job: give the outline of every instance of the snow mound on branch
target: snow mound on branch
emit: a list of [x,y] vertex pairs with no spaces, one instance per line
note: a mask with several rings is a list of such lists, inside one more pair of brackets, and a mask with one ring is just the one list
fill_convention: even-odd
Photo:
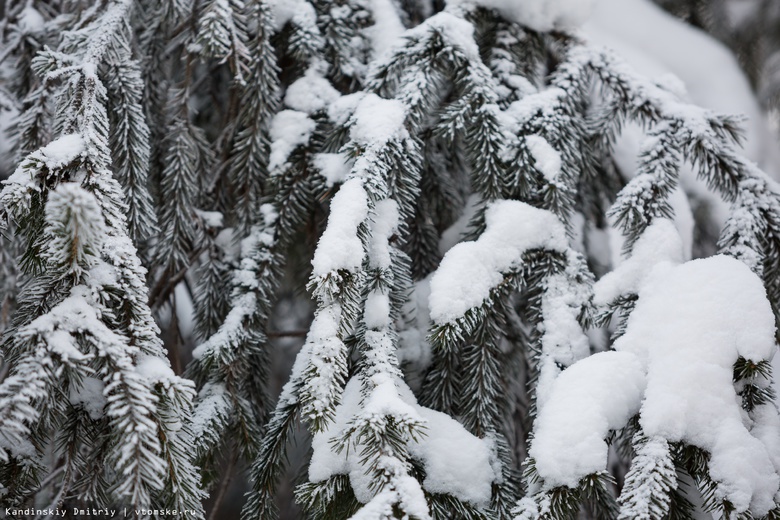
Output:
[[85,152],[85,143],[80,134],[73,133],[64,135],[53,141],[32,154],[31,157],[42,161],[48,169],[55,169],[60,168],[72,162]]
[[490,296],[490,291],[502,282],[505,272],[520,265],[523,253],[529,250],[542,248],[562,252],[568,250],[565,228],[558,218],[551,212],[533,207],[518,201],[496,201],[486,212],[486,230],[476,241],[460,243],[452,248],[443,259],[431,282],[431,293],[429,301],[432,321],[441,324],[451,322],[461,317],[470,309],[479,305]]
[[276,30],[279,31],[289,22],[297,22],[301,25],[309,25],[314,26],[316,19],[316,13],[312,4],[304,0],[272,0],[267,3],[270,8],[273,21]]
[[426,422],[426,436],[422,437],[416,442],[410,443],[409,450],[413,457],[423,462],[426,470],[426,477],[423,483],[424,490],[433,493],[446,493],[484,508],[490,503],[492,482],[496,481],[497,476],[491,463],[493,458],[493,443],[487,439],[481,439],[472,435],[457,421],[444,413],[418,406],[418,412]]
[[562,165],[562,160],[560,154],[542,137],[535,135],[530,135],[525,138],[528,148],[535,161],[536,167],[543,175],[548,182],[555,184],[561,171]]
[[407,113],[406,108],[403,103],[397,100],[389,100],[381,98],[374,94],[369,94],[362,97],[357,105],[351,121],[350,138],[357,143],[369,146],[382,146],[392,139],[405,136],[405,129],[404,124]]
[[633,254],[614,270],[603,277],[594,285],[594,303],[598,306],[608,305],[621,296],[631,294],[637,294],[644,281],[656,265],[666,262],[674,264],[681,264],[685,259],[685,250],[681,236],[673,222],[667,219],[658,218],[645,230],[634,245]]
[[768,428],[778,423],[776,409],[760,408],[751,420],[744,412],[733,381],[733,364],[741,357],[756,363],[772,358],[775,347],[773,314],[761,281],[743,262],[720,255],[675,266],[668,262],[659,263],[641,284],[637,305],[628,320],[626,333],[613,344],[616,352],[597,354],[572,365],[557,378],[536,422],[534,440],[529,451],[546,486],[575,486],[582,477],[606,469],[607,446],[603,441],[609,430],[621,428],[638,410],[644,435],[696,446],[710,453],[709,472],[717,485],[716,498],[729,500],[740,513],[749,509],[759,517],[771,510],[780,482],[775,468],[778,463],[778,432],[767,435]]
[[511,21],[519,23],[538,31],[548,31],[554,29],[572,29],[582,24],[589,18],[593,5],[593,0],[448,0],[447,4],[451,6],[476,6],[496,10],[504,17]]
[[314,67],[310,67],[301,78],[298,79],[289,86],[286,92],[284,101],[286,105],[294,110],[310,114],[317,112],[326,108],[340,97],[339,93],[323,75]]
[[635,354],[624,352],[602,352],[581,360],[562,372],[555,381],[545,405],[540,411],[534,431],[534,438],[529,454],[535,459],[537,472],[549,487],[562,486],[576,487],[582,477],[606,469],[609,445],[604,441],[610,430],[623,427],[630,418],[638,412],[645,387],[645,376],[642,364]]
[[353,178],[345,182],[333,198],[327,227],[320,239],[312,263],[314,276],[321,276],[340,269],[344,269],[354,273],[361,265],[364,257],[364,250],[363,245],[357,233],[359,225],[368,217],[368,198],[361,179]]
[[[407,447],[411,456],[423,463],[427,475],[422,487],[430,493],[446,493],[481,507],[489,504],[491,496],[491,485],[497,478],[493,467],[494,449],[492,441],[478,438],[469,433],[461,424],[445,414],[418,405],[410,389],[401,380],[396,380],[390,397],[396,401],[400,396],[402,404],[425,421],[425,434],[416,441],[408,442]],[[352,418],[361,413],[361,385],[357,378],[352,378],[345,388],[341,402],[336,409],[335,420],[324,430],[315,434],[312,443],[313,452],[309,468],[309,479],[313,482],[320,482],[339,474],[348,474],[356,498],[363,503],[368,503],[374,495],[371,490],[372,476],[365,474],[370,470],[360,462],[361,446],[337,453],[333,446],[334,440],[340,439]]]
[[647,364],[648,383],[640,421],[647,436],[660,436],[672,442],[683,441],[711,452],[710,473],[718,484],[718,495],[731,501],[740,512],[750,509],[760,517],[773,507],[773,497],[780,483],[766,448],[745,426],[740,401],[733,384],[733,365],[740,356],[755,362],[771,359],[775,348],[774,336],[775,326],[773,314],[760,279],[744,264],[730,257],[715,256],[668,269],[657,269],[640,292],[636,308],[629,317],[626,333],[615,342],[615,349],[635,353]]
[[290,155],[298,146],[306,144],[316,127],[316,123],[305,113],[294,110],[283,110],[274,116],[270,126],[269,134],[272,141],[268,168],[272,171],[282,167],[287,161]]
[[365,29],[365,32],[371,41],[374,56],[381,56],[390,49],[404,31],[404,26],[398,14],[398,11],[393,0],[371,0],[371,8],[374,15],[374,25]]
[[326,186],[331,187],[338,183],[343,182],[350,172],[352,162],[344,153],[318,153],[313,156],[312,162],[313,166],[317,169],[322,177],[324,177]]

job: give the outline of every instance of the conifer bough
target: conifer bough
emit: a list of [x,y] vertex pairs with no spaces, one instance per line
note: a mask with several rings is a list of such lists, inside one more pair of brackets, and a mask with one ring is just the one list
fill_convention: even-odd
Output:
[[[0,106],[14,121],[7,131],[16,168],[0,191],[2,375],[0,381],[0,502],[21,508],[33,505],[184,510],[205,519],[204,500],[211,494],[215,519],[232,474],[245,467],[250,486],[241,515],[245,519],[277,519],[280,484],[294,439],[311,443],[307,466],[293,493],[301,514],[314,519],[569,519],[581,514],[600,519],[690,518],[704,510],[725,518],[774,518],[780,515],[780,425],[771,375],[780,297],[780,187],[740,153],[740,120],[691,105],[575,32],[590,7],[581,0],[473,1],[309,0],[85,1],[9,3],[0,26]],[[728,211],[716,245],[679,223],[691,209],[679,186],[690,168],[720,200],[698,208],[696,226],[712,230],[721,206]],[[272,341],[286,325],[306,326],[305,338],[279,397],[272,392],[278,354]],[[616,159],[626,126],[643,137],[635,169]]]

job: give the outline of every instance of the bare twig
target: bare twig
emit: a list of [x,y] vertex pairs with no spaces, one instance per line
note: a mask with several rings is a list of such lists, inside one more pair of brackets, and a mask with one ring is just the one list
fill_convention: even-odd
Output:
[[207,520],[216,520],[218,517],[218,512],[225,495],[233,476],[233,472],[237,461],[238,455],[237,449],[234,452],[226,469],[210,512]]

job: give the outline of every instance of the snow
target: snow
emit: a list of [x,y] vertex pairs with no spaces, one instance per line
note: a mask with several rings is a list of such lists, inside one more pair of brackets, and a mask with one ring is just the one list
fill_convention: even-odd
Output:
[[274,24],[276,31],[279,31],[289,22],[308,27],[316,27],[316,14],[312,4],[304,0],[270,0],[267,4],[269,5]]
[[194,439],[200,439],[209,428],[212,421],[228,417],[231,410],[231,403],[228,398],[228,394],[224,384],[208,382],[204,385],[198,395],[197,406],[192,418],[192,430]]
[[644,367],[636,355],[628,352],[600,352],[580,361],[563,371],[555,381],[546,404],[540,410],[534,426],[534,435],[529,454],[535,461],[537,471],[547,489],[558,486],[576,487],[582,477],[606,469],[609,445],[604,441],[610,430],[622,428],[632,416],[638,412],[645,387]]
[[257,298],[254,292],[249,292],[232,299],[230,310],[217,331],[204,342],[193,349],[192,354],[193,359],[203,359],[216,353],[225,345],[229,345],[244,334],[243,328],[245,319],[250,316],[255,312]]
[[393,0],[370,0],[370,3],[374,21],[373,25],[365,29],[364,32],[371,41],[374,57],[380,57],[391,49],[394,43],[401,35],[404,32],[405,28],[400,18]]
[[518,201],[496,201],[486,211],[486,230],[476,241],[457,244],[445,256],[431,281],[430,314],[433,321],[439,324],[450,323],[461,317],[470,309],[478,306],[489,297],[490,291],[503,281],[505,273],[521,265],[523,253],[529,250],[540,248],[563,252],[567,250],[567,240],[564,226],[553,213],[533,207]]
[[409,369],[412,368],[421,372],[429,366],[432,358],[431,348],[424,335],[430,325],[428,303],[430,292],[430,282],[431,274],[427,277],[415,283],[412,289],[410,297],[403,310],[404,316],[410,316],[415,326],[400,332],[399,345],[397,356],[401,364],[406,364],[407,382],[412,383],[409,378]]
[[[756,362],[771,359],[775,348],[773,314],[760,279],[743,262],[721,255],[677,265],[663,258],[671,254],[680,260],[679,242],[653,266],[649,237],[646,244],[639,244],[639,255],[648,259],[637,272],[626,267],[622,281],[638,288],[639,299],[628,320],[626,332],[614,344],[615,352],[599,353],[578,362],[562,372],[552,384],[549,396],[539,408],[530,454],[536,461],[537,469],[547,488],[557,485],[575,486],[581,477],[606,469],[607,447],[603,440],[610,430],[620,428],[638,411],[644,435],[695,446],[710,452],[709,473],[717,485],[716,497],[731,501],[739,513],[749,509],[760,517],[772,508],[780,483],[776,470],[780,457],[778,431],[768,432],[780,422],[775,407],[756,409],[753,422],[743,410],[732,379],[734,362],[740,357]],[[671,237],[669,222],[649,228],[649,232]]]
[[390,309],[390,303],[389,296],[378,291],[371,291],[366,298],[364,310],[364,320],[365,324],[368,329],[379,329],[387,327],[390,323],[389,317]]
[[594,286],[594,304],[598,306],[608,305],[621,296],[638,293],[645,280],[655,266],[662,263],[680,264],[685,260],[682,240],[674,224],[667,219],[658,218],[647,228],[634,245],[633,254],[613,270],[600,279]]
[[525,137],[526,144],[535,162],[535,166],[543,175],[548,182],[552,184],[557,184],[558,176],[561,173],[562,161],[560,154],[542,137],[535,135],[530,135]]
[[[42,334],[51,353],[56,354],[64,363],[84,362],[91,357],[81,351],[69,331],[61,329],[55,329]],[[35,332],[40,332],[42,329],[36,329]]]
[[[424,421],[424,435],[416,440],[407,440],[407,447],[411,456],[423,463],[427,475],[422,487],[430,493],[448,493],[480,507],[488,506],[491,495],[491,483],[497,479],[492,463],[494,456],[494,447],[490,440],[477,438],[465,430],[462,425],[447,415],[418,405],[410,389],[399,379],[395,383],[397,393],[410,410]],[[309,467],[309,480],[317,483],[337,474],[348,474],[357,499],[363,503],[368,503],[373,497],[370,487],[372,479],[365,474],[366,469],[360,462],[360,445],[337,454],[332,444],[336,439],[340,439],[353,417],[361,413],[361,388],[357,378],[353,378],[346,384],[341,403],[337,406],[335,421],[326,429],[315,434],[312,443],[313,452]]]
[[[69,295],[47,313],[40,316],[18,331],[18,335],[30,337],[36,335],[40,335],[46,338],[53,337],[52,347],[61,351],[68,346],[62,341],[63,333],[74,334],[91,334],[99,343],[107,345],[121,345],[126,346],[126,340],[115,332],[109,329],[99,318],[98,311],[93,304],[93,294],[90,288],[83,285],[79,285],[72,288]],[[85,357],[74,347],[68,349],[69,357],[77,360]]]
[[511,133],[517,133],[522,125],[538,114],[550,118],[554,118],[556,107],[560,105],[562,99],[566,97],[566,93],[563,89],[556,87],[549,87],[537,93],[531,94],[511,103],[505,112],[506,120],[511,122],[508,129]]
[[85,144],[82,138],[78,133],[64,135],[53,141],[39,150],[33,153],[33,157],[40,160],[51,170],[59,168],[71,162],[84,153],[85,149]]
[[340,97],[330,104],[328,108],[328,116],[331,121],[338,126],[342,126],[346,124],[354,112],[359,103],[366,96],[365,92],[360,91],[353,94],[345,95]]
[[447,0],[447,6],[470,8],[476,6],[493,9],[510,21],[524,25],[538,31],[563,30],[576,28],[587,20],[594,4],[594,0]]
[[759,517],[773,507],[773,497],[778,490],[780,481],[765,446],[745,428],[739,399],[732,382],[734,364],[739,356],[755,362],[771,358],[775,348],[773,314],[760,279],[741,262],[725,256],[715,256],[674,267],[662,266],[656,269],[639,293],[639,300],[628,320],[626,333],[615,342],[615,350],[634,353],[646,364],[648,385],[639,421],[647,436],[659,436],[673,442],[681,440],[711,452],[710,474],[718,484],[718,495],[731,501],[740,512],[749,508]]
[[477,438],[464,429],[462,425],[446,414],[428,408],[418,407],[418,411],[426,424],[425,435],[416,442],[410,443],[409,450],[413,457],[423,462],[427,474],[422,486],[429,492],[450,494],[480,507],[488,507],[491,495],[491,484],[498,480],[493,464],[494,454],[494,446],[490,440]]
[[[635,352],[652,363],[655,355],[662,356],[675,354],[702,358],[727,368],[730,379],[733,366],[739,356],[756,362],[771,358],[774,351],[774,318],[761,280],[742,263],[730,257],[719,255],[710,258],[694,260],[678,266],[660,265],[649,276],[639,291],[639,300],[629,319],[626,334],[615,342],[615,349]],[[660,329],[657,323],[664,323]]]
[[539,360],[539,378],[536,391],[537,408],[542,409],[552,383],[560,372],[560,366],[566,367],[590,355],[590,342],[578,320],[583,308],[587,306],[591,295],[590,287],[586,284],[576,282],[576,277],[583,261],[575,252],[568,252],[566,272],[549,276],[545,282],[545,289],[542,298],[542,321],[538,327],[543,334],[541,340],[541,354]]
[[145,355],[140,355],[136,363],[136,371],[145,378],[152,384],[160,383],[167,387],[171,381],[178,379],[171,368],[169,360],[161,357]]
[[344,153],[317,153],[313,155],[312,164],[325,179],[326,186],[331,187],[338,183],[342,183],[348,175],[352,166],[351,161]]
[[28,4],[21,12],[18,17],[17,25],[22,33],[29,34],[36,34],[42,32],[44,28],[45,20],[38,10],[35,9],[32,5]]
[[312,261],[313,269],[313,276],[321,276],[340,269],[356,272],[361,266],[365,255],[363,245],[357,234],[359,225],[368,217],[368,198],[360,178],[353,178],[346,181],[332,199],[328,224],[320,239]]
[[461,17],[447,11],[443,11],[436,14],[426,20],[418,26],[408,30],[404,34],[405,38],[415,40],[419,39],[423,41],[430,37],[430,32],[435,32],[441,35],[444,41],[457,48],[464,53],[467,59],[472,62],[480,60],[478,47],[474,39],[474,26]]
[[70,388],[69,399],[74,406],[79,405],[86,411],[92,420],[99,420],[103,415],[103,411],[107,401],[104,395],[104,383],[99,379],[91,377],[86,377],[81,381],[81,385],[77,387],[72,384]]
[[756,406],[752,413],[753,425],[751,429],[751,434],[761,441],[766,448],[776,471],[780,473],[780,434],[780,419],[776,405],[772,402],[765,404]]
[[224,225],[224,217],[222,213],[218,211],[213,211],[195,210],[195,214],[200,218],[206,228],[213,229],[222,229]]
[[356,143],[378,148],[384,146],[389,140],[403,137],[406,133],[404,125],[407,113],[406,108],[401,101],[384,99],[374,94],[366,94],[358,103],[351,119],[350,138]]
[[376,268],[389,269],[391,266],[391,255],[389,241],[397,229],[400,217],[399,208],[397,202],[391,199],[386,199],[376,203],[374,210],[373,222],[371,226],[370,255],[369,259],[372,267]]
[[[673,221],[682,241],[684,260],[691,260],[694,237],[694,231],[695,223],[691,206],[686,190],[690,191],[693,199],[703,197],[707,200],[718,205],[719,211],[714,218],[723,223],[726,218],[727,206],[721,202],[719,197],[711,192],[701,183],[696,179],[696,175],[688,163],[682,163],[680,168],[681,184],[673,190],[667,201],[674,212]],[[637,124],[627,124],[617,141],[614,153],[615,162],[622,176],[627,180],[634,178],[639,167],[639,154],[646,139],[644,132]],[[611,219],[608,231],[612,245],[612,263],[616,265],[622,263],[621,252],[625,239],[617,229],[613,219]]]
[[274,116],[270,126],[269,134],[272,142],[268,170],[273,171],[282,168],[295,148],[308,142],[312,132],[316,129],[316,124],[306,113],[293,110],[283,110]]
[[[45,209],[45,221],[46,225],[44,233],[48,243],[41,255],[51,270],[61,276],[71,274],[80,279],[85,270],[98,266],[101,262],[99,258],[101,249],[106,239],[106,231],[100,207],[94,195],[77,184],[68,182],[63,182],[49,193]],[[108,274],[100,267],[97,272],[101,277]]]
[[312,114],[325,109],[332,103],[340,97],[339,93],[321,73],[317,67],[312,66],[305,72],[303,76],[291,84],[287,89],[284,100],[286,105],[292,109],[303,113]]

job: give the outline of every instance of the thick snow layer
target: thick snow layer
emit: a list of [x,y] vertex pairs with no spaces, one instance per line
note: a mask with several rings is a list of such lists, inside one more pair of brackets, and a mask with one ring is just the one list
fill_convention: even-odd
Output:
[[[721,255],[678,265],[663,260],[642,278],[626,272],[624,279],[639,285],[637,305],[628,320],[626,333],[614,343],[615,352],[597,354],[571,365],[553,383],[549,396],[540,409],[530,453],[546,486],[564,485],[573,486],[585,475],[605,469],[607,448],[603,440],[609,430],[623,427],[626,420],[638,411],[644,435],[701,447],[710,453],[709,473],[717,484],[717,497],[731,501],[740,513],[748,509],[760,517],[773,507],[773,499],[780,485],[776,469],[780,459],[780,439],[776,427],[779,422],[775,408],[757,408],[752,421],[743,410],[733,382],[733,365],[740,356],[755,362],[770,359],[775,351],[775,321],[761,281],[746,265],[730,257]],[[657,225],[648,232],[661,232],[671,224]],[[646,245],[640,243],[640,254],[647,256]]]
[[331,187],[338,183],[342,183],[349,173],[351,168],[352,161],[348,159],[346,155],[342,153],[318,153],[313,156],[312,164],[325,179],[326,186]]
[[391,306],[389,296],[378,291],[374,290],[368,294],[365,301],[364,316],[364,321],[367,328],[372,329],[379,329],[387,327],[390,323],[389,315]]
[[284,101],[287,106],[294,110],[310,114],[323,110],[340,97],[339,93],[321,73],[316,67],[310,67],[301,78],[298,79],[289,86],[286,92]]
[[136,366],[136,371],[145,378],[152,384],[160,383],[167,386],[171,381],[178,379],[170,365],[170,361],[166,358],[147,355],[141,355],[137,361]]
[[548,182],[555,184],[561,171],[562,161],[560,154],[542,137],[535,135],[530,135],[525,138],[526,144],[535,162],[536,169],[540,171]]
[[271,10],[271,14],[277,31],[282,29],[284,25],[291,21],[300,25],[305,25],[308,27],[316,27],[316,14],[313,5],[305,0],[270,0],[268,4]]
[[364,30],[364,31],[371,41],[374,56],[379,57],[390,50],[395,42],[405,30],[404,26],[400,18],[395,4],[393,0],[369,0],[373,14],[374,24]]
[[332,200],[328,224],[319,241],[312,263],[314,276],[320,276],[339,269],[355,271],[362,265],[364,254],[363,245],[357,233],[358,227],[368,216],[368,198],[360,178],[352,178],[343,184]]
[[355,142],[369,146],[382,146],[390,140],[405,136],[405,129],[404,125],[407,109],[401,101],[384,99],[374,94],[367,94],[359,102],[352,116],[350,130],[350,138]]
[[[426,471],[426,478],[423,484],[424,489],[433,493],[447,493],[479,506],[489,505],[491,494],[491,483],[497,479],[493,466],[494,449],[491,441],[474,437],[459,423],[445,414],[418,405],[410,389],[401,380],[395,380],[396,392],[407,405],[410,411],[425,421],[425,436],[408,442],[407,447],[412,457],[422,462]],[[327,429],[315,434],[312,443],[313,452],[309,468],[309,479],[313,482],[319,482],[337,474],[348,474],[357,499],[367,504],[374,497],[369,487],[373,480],[365,474],[367,469],[360,462],[360,446],[337,453],[333,446],[333,439],[340,439],[353,417],[361,413],[361,385],[357,378],[352,378],[345,388],[341,403],[337,406],[335,420]]]
[[553,213],[533,207],[518,201],[496,201],[486,212],[486,230],[477,241],[460,243],[452,248],[443,259],[431,282],[431,293],[429,301],[432,321],[441,324],[451,322],[461,317],[470,309],[480,305],[490,295],[490,291],[501,283],[505,272],[520,265],[523,253],[532,249],[542,248],[563,252],[567,249],[566,231],[563,225]]
[[32,157],[43,162],[47,168],[51,170],[59,168],[71,162],[84,153],[85,149],[85,144],[80,134],[74,134],[63,135],[42,148],[33,153]]
[[361,100],[365,97],[366,93],[361,91],[355,93],[342,96],[337,99],[328,107],[327,111],[329,119],[335,124],[339,126],[345,125],[356,109]]
[[271,123],[269,133],[271,140],[271,149],[268,168],[271,172],[282,167],[296,147],[307,143],[312,133],[316,127],[316,123],[304,112],[293,110],[284,110],[275,115]]
[[535,459],[537,472],[544,480],[546,487],[565,486],[576,487],[582,477],[605,469],[608,455],[608,446],[605,440],[610,430],[623,427],[630,418],[638,412],[645,387],[645,376],[642,364],[635,354],[624,352],[602,352],[581,360],[562,372],[555,381],[545,405],[540,410],[535,424],[533,441],[528,454]]
[[426,472],[423,488],[432,493],[447,493],[481,507],[486,507],[489,503],[491,495],[491,485],[497,478],[493,465],[494,449],[491,440],[477,438],[464,429],[462,425],[446,414],[428,408],[418,407],[418,411],[426,423],[426,435],[415,442],[409,444],[409,450],[413,457],[423,462]]
[[541,353],[539,361],[539,377],[536,389],[537,407],[540,410],[546,400],[552,383],[560,372],[560,366],[566,367],[590,355],[590,343],[578,320],[581,310],[586,306],[591,295],[590,288],[587,284],[575,283],[576,271],[583,261],[573,252],[569,252],[566,272],[549,276],[545,283],[545,289],[542,299],[542,322],[539,326],[539,330],[544,333],[541,339]]
[[602,277],[594,286],[594,303],[598,306],[608,305],[621,296],[638,293],[641,286],[654,267],[659,264],[665,262],[680,264],[685,260],[682,240],[674,224],[667,219],[654,219],[652,224],[647,228],[634,245],[633,252],[631,256],[623,262],[614,270]]
[[386,199],[377,203],[374,209],[373,221],[371,226],[370,253],[370,263],[372,267],[377,268],[387,269],[391,267],[391,254],[389,242],[392,236],[396,231],[398,226],[400,217],[399,208],[397,202],[391,199]]
[[719,496],[730,500],[740,512],[749,508],[760,517],[771,508],[780,482],[766,447],[746,429],[739,398],[732,383],[733,365],[739,356],[757,362],[771,358],[774,351],[774,318],[761,281],[741,262],[727,256],[716,256],[673,267],[659,266],[640,290],[638,302],[627,323],[627,331],[614,345],[617,350],[634,353],[646,364],[648,385],[639,420],[647,436],[661,436],[670,441],[683,441],[711,452],[710,473],[717,483]]
[[496,10],[503,16],[510,20],[529,27],[538,31],[548,31],[554,29],[571,29],[580,25],[586,21],[590,14],[594,0],[447,0],[448,6],[478,6]]

